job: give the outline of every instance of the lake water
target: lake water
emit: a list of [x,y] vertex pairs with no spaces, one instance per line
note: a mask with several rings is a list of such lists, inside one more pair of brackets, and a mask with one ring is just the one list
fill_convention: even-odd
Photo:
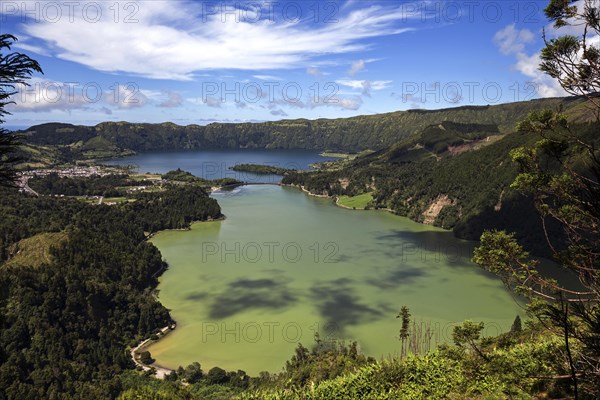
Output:
[[227,217],[225,221],[195,224],[190,232],[172,231],[159,233],[152,240],[171,266],[161,278],[159,300],[170,309],[178,329],[149,349],[160,365],[174,368],[198,360],[206,369],[217,366],[230,370],[242,369],[253,374],[263,370],[278,371],[292,354],[298,341],[310,347],[316,330],[324,338],[357,340],[365,353],[377,357],[398,353],[400,345],[397,339],[400,323],[395,317],[402,305],[408,305],[417,323],[432,323],[434,344],[451,340],[452,326],[466,319],[489,323],[486,333],[492,335],[507,330],[520,309],[498,280],[469,262],[473,244],[455,239],[452,233],[423,225],[380,211],[352,211],[337,207],[328,200],[311,197],[295,189],[272,186],[246,186],[229,193],[215,194]]
[[[486,335],[494,335],[508,330],[513,320],[522,310],[496,277],[485,272],[469,261],[474,243],[456,239],[451,232],[416,223],[383,211],[355,211],[338,208],[331,200],[309,196],[296,189],[271,185],[238,187],[232,191],[213,193],[226,216],[226,220],[193,224],[191,231],[167,231],[157,234],[152,240],[170,265],[160,279],[159,299],[171,312],[178,328],[149,349],[159,365],[174,368],[199,360],[205,372],[215,365],[230,371],[240,369],[254,375],[263,370],[278,372],[292,355],[298,342],[310,347],[317,331],[323,339],[357,340],[364,353],[378,358],[398,354],[400,321],[396,316],[403,304],[409,307],[417,328],[431,327],[433,345],[450,341],[453,326],[467,319],[486,322]],[[123,164],[137,163],[142,171],[163,172],[179,167],[204,177],[228,176],[228,167],[240,162],[296,164],[301,168],[321,159],[315,152],[265,151],[218,151],[214,152],[182,152],[147,154],[119,160]],[[222,167],[206,169],[206,162]]]
[[251,149],[245,150],[225,149],[223,150],[201,150],[158,152],[144,153],[108,161],[105,163],[115,165],[136,165],[139,172],[165,173],[174,169],[179,168],[206,179],[214,179],[228,177],[247,182],[279,182],[282,177],[274,175],[259,175],[246,172],[233,172],[230,168],[238,164],[256,164],[295,169],[310,169],[309,165],[319,162],[333,160],[333,158],[320,156],[318,152],[310,150],[279,150]]

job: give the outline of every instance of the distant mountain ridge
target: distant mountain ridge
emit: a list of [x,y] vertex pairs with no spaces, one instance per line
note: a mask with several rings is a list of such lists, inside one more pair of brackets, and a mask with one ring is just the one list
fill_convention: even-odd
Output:
[[309,120],[302,119],[257,123],[214,123],[206,126],[194,125],[181,126],[170,122],[157,124],[120,122],[104,122],[94,126],[83,126],[61,123],[50,123],[34,126],[21,132],[30,144],[38,145],[67,146],[74,159],[99,156],[115,156],[137,152],[165,150],[225,148],[307,149],[355,152],[367,149],[380,150],[419,133],[428,127],[444,123],[487,125],[489,133],[507,133],[532,110],[543,109],[571,108],[585,101],[581,97],[542,99],[488,106],[466,106],[437,110],[412,110],[346,118]]

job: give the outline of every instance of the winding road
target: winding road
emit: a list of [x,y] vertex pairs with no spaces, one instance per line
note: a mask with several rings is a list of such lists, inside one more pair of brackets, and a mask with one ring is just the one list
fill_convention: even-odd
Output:
[[[155,375],[158,379],[164,379],[166,375],[170,374],[173,370],[153,365],[151,366],[142,363],[135,355],[148,344],[151,340],[150,338],[144,340],[137,346],[131,349],[130,354],[132,359],[136,365],[141,367],[144,371],[148,371],[153,368],[156,370]],[[158,335],[159,339],[163,337],[170,331],[175,328],[172,326],[167,326],[161,329]]]

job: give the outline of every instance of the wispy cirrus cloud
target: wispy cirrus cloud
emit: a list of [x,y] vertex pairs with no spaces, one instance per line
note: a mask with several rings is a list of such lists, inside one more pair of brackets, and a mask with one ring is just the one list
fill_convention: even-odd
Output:
[[[31,51],[44,52],[58,58],[78,63],[99,71],[130,74],[155,79],[191,80],[198,72],[221,69],[252,70],[256,71],[305,67],[315,58],[325,55],[350,53],[370,49],[368,39],[388,35],[397,35],[414,29],[405,25],[400,28],[398,22],[406,22],[407,15],[403,8],[396,5],[363,6],[360,2],[356,8],[341,10],[336,23],[309,24],[304,21],[296,23],[260,18],[256,20],[229,18],[217,15],[203,13],[201,3],[180,0],[127,2],[137,5],[137,12],[134,20],[127,24],[122,19],[115,21],[114,2],[93,2],[101,11],[99,20],[92,23],[79,13],[74,13],[72,21],[61,23],[43,21],[23,25],[24,33],[31,38],[26,44]],[[14,2],[18,7],[30,7],[30,1]],[[235,9],[239,5],[230,5]]]

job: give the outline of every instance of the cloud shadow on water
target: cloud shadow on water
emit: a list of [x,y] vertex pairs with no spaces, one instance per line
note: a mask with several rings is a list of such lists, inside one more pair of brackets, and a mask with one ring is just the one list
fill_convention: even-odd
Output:
[[361,302],[360,296],[357,295],[355,290],[350,286],[351,280],[347,278],[342,278],[337,280],[321,283],[311,289],[311,296],[327,326],[336,326],[338,332],[343,334],[345,329],[349,326],[370,322],[379,319],[384,313],[380,310],[372,308]]
[[253,309],[261,309],[278,310],[286,308],[290,306],[297,300],[296,296],[291,293],[285,280],[281,279],[239,279],[230,283],[225,291],[215,297],[209,307],[209,317],[215,319],[222,319]]
[[414,284],[417,279],[426,276],[427,274],[422,268],[406,267],[405,268],[391,271],[384,274],[374,273],[372,277],[368,278],[365,282],[380,289],[389,289],[396,288],[402,285]]
[[185,297],[187,301],[188,300],[193,301],[198,301],[205,300],[208,296],[208,294],[203,292],[192,292]]

